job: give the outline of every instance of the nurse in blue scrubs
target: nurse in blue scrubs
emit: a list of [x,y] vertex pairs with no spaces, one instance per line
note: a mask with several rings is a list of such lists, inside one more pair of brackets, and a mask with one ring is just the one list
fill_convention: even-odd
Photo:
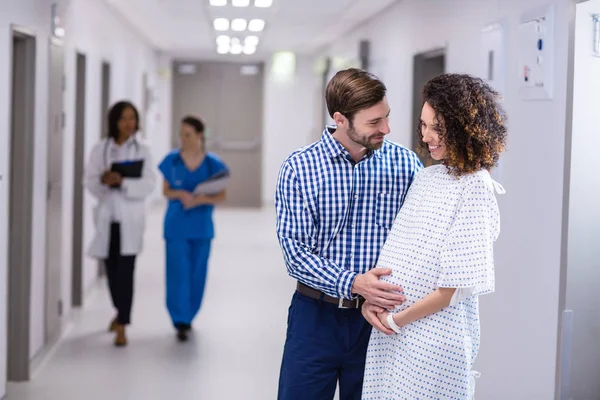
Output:
[[204,294],[211,243],[214,236],[213,215],[214,205],[224,200],[225,192],[208,195],[196,195],[192,193],[198,184],[205,181],[212,176],[227,170],[227,166],[214,154],[205,152],[204,143],[204,124],[198,118],[187,117],[182,120],[180,131],[181,148],[173,151],[165,157],[158,167],[164,176],[163,193],[169,201],[164,221],[164,238],[166,242],[166,304],[179,340],[186,341],[194,318],[200,308]]

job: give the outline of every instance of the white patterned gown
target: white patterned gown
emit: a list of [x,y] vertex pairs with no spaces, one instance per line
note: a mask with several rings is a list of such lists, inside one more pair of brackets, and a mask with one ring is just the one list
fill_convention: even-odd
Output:
[[497,239],[500,229],[499,212],[494,189],[503,194],[503,188],[492,179],[487,171],[481,171],[458,178],[448,174],[446,166],[436,165],[420,171],[411,186],[404,204],[395,220],[378,261],[377,267],[393,269],[393,274],[381,279],[403,287],[407,301],[393,312],[400,312],[431,293],[438,287],[457,288],[449,307],[402,327],[401,333],[387,336],[374,329],[368,347],[362,399],[422,400],[439,399],[471,399],[474,391],[474,375],[478,374],[471,370],[479,348],[480,336],[478,295],[494,292],[493,242]]

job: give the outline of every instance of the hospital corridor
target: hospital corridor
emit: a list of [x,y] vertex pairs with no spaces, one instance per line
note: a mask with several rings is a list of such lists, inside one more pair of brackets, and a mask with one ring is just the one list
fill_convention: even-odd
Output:
[[600,180],[598,176],[600,65],[600,0],[0,0],[0,400],[600,400]]

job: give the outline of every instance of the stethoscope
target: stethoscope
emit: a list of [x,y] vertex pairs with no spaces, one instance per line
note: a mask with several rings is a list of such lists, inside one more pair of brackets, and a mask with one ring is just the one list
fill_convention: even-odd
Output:
[[177,167],[176,163],[183,163],[181,156],[176,156],[178,157],[174,157],[172,164],[171,170],[171,175],[172,181],[175,187],[180,187],[183,183],[183,179],[177,179]]
[[[183,179],[177,179],[177,168],[178,164],[179,164],[183,165],[183,161],[180,154],[178,156],[173,158],[171,170],[171,175],[172,181],[174,186],[177,187],[181,186],[183,183]],[[184,171],[184,174],[189,173],[185,167],[181,169]],[[209,171],[209,175],[210,175],[211,168],[212,169],[210,164],[208,164]]]
[[[114,139],[110,138],[109,137],[106,141],[104,146],[103,157],[105,169],[109,169],[110,167],[108,160],[109,159],[108,155],[109,147],[111,143]],[[139,153],[140,148],[139,144],[135,138],[133,140],[133,144],[135,147],[135,154],[134,159],[136,158]]]

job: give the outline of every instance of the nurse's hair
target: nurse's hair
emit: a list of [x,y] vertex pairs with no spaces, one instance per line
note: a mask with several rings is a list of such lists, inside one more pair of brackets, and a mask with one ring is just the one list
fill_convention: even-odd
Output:
[[137,109],[131,102],[127,101],[120,101],[112,106],[108,113],[108,137],[116,140],[119,138],[119,134],[118,123],[122,116],[123,112],[127,109],[132,109],[135,115],[136,121],[136,132],[139,131],[139,114]]
[[[459,176],[475,172],[483,169],[490,170],[497,165],[500,153],[505,150],[507,137],[506,114],[500,103],[501,95],[482,79],[463,74],[442,74],[429,81],[425,86],[422,93],[423,103],[427,102],[435,110],[436,130],[446,147],[446,157],[442,162],[454,176]],[[420,123],[418,129],[418,141],[422,152],[426,151],[428,147],[424,144]]]
[[205,129],[204,123],[198,118],[191,116],[187,116],[182,119],[181,123],[184,124],[188,125],[194,128],[194,130],[198,133],[204,133]]

